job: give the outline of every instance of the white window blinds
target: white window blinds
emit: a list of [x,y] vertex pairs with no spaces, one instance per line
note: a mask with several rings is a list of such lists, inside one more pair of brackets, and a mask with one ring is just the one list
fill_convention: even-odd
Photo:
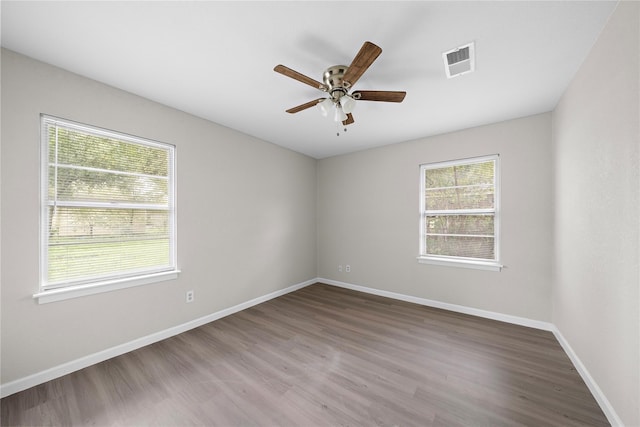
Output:
[[425,165],[421,166],[421,256],[426,257],[468,259],[473,260],[498,261],[498,229],[497,218],[498,196],[497,178],[498,156],[480,158]]
[[42,290],[137,276],[176,269],[175,236],[175,202],[174,147],[169,145],[45,116],[42,116],[43,190],[41,276]]

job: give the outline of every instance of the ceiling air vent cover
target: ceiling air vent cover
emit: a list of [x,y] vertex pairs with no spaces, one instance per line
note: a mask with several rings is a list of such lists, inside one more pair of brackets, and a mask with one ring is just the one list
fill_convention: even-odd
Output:
[[474,42],[470,43],[448,51],[442,54],[444,62],[446,74],[448,78],[451,78],[474,71],[475,65]]

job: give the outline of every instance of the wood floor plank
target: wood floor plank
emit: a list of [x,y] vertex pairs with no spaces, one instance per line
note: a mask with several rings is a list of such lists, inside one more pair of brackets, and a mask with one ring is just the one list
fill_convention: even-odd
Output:
[[1,426],[46,425],[150,426],[155,425],[262,426],[606,426],[610,424],[552,333],[320,284],[315,284],[195,329],[10,396],[0,402]]

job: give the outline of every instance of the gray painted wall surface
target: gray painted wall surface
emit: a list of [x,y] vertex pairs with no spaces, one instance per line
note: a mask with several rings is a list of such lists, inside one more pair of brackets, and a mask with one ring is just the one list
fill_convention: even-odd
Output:
[[[2,50],[2,354],[2,384],[114,346],[184,323],[266,294],[316,277],[316,160],[307,157],[113,88],[11,52]],[[177,147],[178,266],[183,271],[177,280],[40,305],[31,298],[38,289],[39,253],[39,113],[51,115],[173,144]],[[185,304],[185,291],[195,290],[195,302]]]
[[553,322],[568,341],[613,406],[626,426],[640,426],[640,275],[639,271],[640,209],[640,165],[639,154],[640,132],[640,69],[638,63],[640,51],[640,2],[621,2],[555,110],[553,126],[556,177],[555,214],[555,284],[553,294]]
[[[321,160],[318,167],[319,193],[319,273],[321,277],[403,294],[543,321],[550,321],[552,226],[552,189],[551,114],[530,117]],[[507,268],[497,272],[419,264],[416,259],[419,249],[419,164],[488,155],[500,154],[502,200],[501,219],[502,262]],[[350,264],[351,273],[337,272],[340,265]]]

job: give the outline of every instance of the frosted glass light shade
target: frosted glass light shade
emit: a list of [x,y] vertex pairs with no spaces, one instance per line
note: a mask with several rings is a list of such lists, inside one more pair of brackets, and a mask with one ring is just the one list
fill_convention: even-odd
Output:
[[340,98],[340,101],[339,101],[343,111],[347,114],[352,112],[355,108],[356,104],[356,102],[352,97],[348,95],[345,95]]
[[318,103],[317,106],[321,113],[323,117],[327,117],[333,105],[333,100],[332,102],[331,98],[326,98],[326,99]]
[[334,117],[334,121],[339,122],[341,122],[347,119],[347,114],[337,105],[336,105]]

